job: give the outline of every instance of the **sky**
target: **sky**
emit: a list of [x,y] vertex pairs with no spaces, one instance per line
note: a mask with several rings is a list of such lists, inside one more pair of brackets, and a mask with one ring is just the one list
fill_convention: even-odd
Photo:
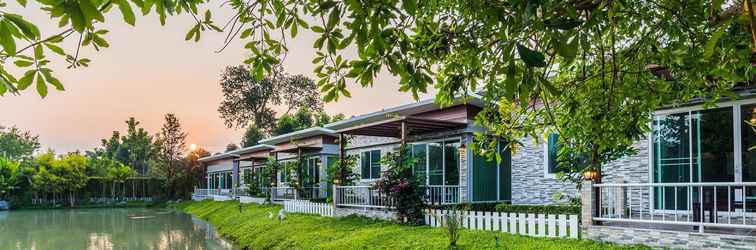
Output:
[[[190,16],[169,17],[166,25],[162,27],[155,15],[137,17],[136,27],[125,24],[117,10],[106,15],[106,24],[100,26],[111,31],[105,36],[111,46],[98,52],[91,49],[82,49],[81,55],[93,61],[88,68],[67,69],[63,58],[53,57],[53,69],[66,88],[63,92],[51,90],[46,98],[42,98],[31,88],[17,96],[7,94],[0,98],[0,125],[17,127],[38,135],[43,149],[51,148],[58,153],[91,149],[100,145],[101,138],[108,138],[114,130],[125,131],[127,118],[134,117],[153,135],[158,131],[167,112],[176,114],[188,134],[187,145],[195,144],[212,152],[222,151],[228,143],[240,143],[243,130],[227,128],[216,110],[223,97],[218,81],[225,66],[240,64],[248,54],[243,47],[243,42],[237,39],[223,52],[215,53],[222,45],[225,34],[204,32],[199,43],[184,41],[185,34],[193,24]],[[343,113],[348,117],[412,102],[411,94],[399,92],[397,79],[384,71],[377,77],[372,88],[363,88],[353,82],[350,87],[352,98],[341,98],[338,102],[325,104],[325,110],[330,114]],[[312,47],[315,34],[300,31],[299,35],[288,43],[289,52],[283,66],[287,73],[304,75],[314,79],[312,59],[315,51]],[[61,32],[60,28],[38,6],[30,5],[23,8],[10,1],[8,10],[23,16],[39,26],[44,37]],[[210,5],[215,22],[223,24],[230,16],[231,10],[214,1]],[[67,50],[73,48],[75,38],[63,43]]]

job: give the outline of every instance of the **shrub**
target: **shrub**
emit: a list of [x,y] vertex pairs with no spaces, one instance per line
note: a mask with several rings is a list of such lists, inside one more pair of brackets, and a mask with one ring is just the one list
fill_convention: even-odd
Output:
[[417,177],[413,175],[412,170],[416,160],[411,155],[405,145],[394,152],[388,154],[381,159],[381,164],[390,167],[374,185],[381,191],[394,200],[399,223],[419,224],[423,224],[424,216],[423,210],[426,206],[424,197],[425,191]]
[[429,206],[434,209],[449,210],[474,211],[478,211],[491,212],[497,211],[496,207],[506,203],[494,202],[486,202],[482,203],[463,203],[459,204],[437,205]]
[[548,214],[580,214],[581,210],[581,206],[567,205],[518,205],[500,204],[496,206],[496,212],[519,213],[525,213]]

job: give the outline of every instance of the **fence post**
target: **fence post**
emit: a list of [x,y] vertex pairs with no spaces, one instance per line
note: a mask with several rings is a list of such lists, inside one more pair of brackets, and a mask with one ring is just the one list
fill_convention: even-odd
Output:
[[594,190],[592,181],[585,181],[582,183],[581,194],[581,201],[582,205],[581,214],[581,219],[582,225],[587,231],[587,227],[593,224],[593,216],[596,210],[596,203],[594,200],[595,195],[594,194]]
[[332,200],[334,207],[336,207],[338,203],[339,194],[338,193],[338,185],[334,185],[336,184],[332,185],[333,190],[332,195]]
[[[626,189],[626,187],[616,187],[615,189],[614,200],[614,214],[615,216],[619,216],[620,218],[625,217]],[[617,179],[617,183],[624,183],[624,179],[622,177],[618,177]]]

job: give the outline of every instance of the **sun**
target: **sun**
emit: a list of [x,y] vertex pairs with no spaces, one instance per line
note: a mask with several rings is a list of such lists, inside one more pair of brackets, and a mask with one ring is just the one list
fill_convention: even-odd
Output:
[[195,151],[197,149],[197,145],[195,144],[190,144],[190,151]]

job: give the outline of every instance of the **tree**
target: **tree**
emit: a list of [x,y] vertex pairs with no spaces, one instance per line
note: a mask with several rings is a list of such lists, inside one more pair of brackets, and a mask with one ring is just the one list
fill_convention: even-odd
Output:
[[[198,7],[205,2],[201,0],[187,1],[158,1],[154,0],[138,1],[108,1],[36,1],[51,18],[49,22],[57,24],[61,31],[45,37],[36,24],[15,13],[4,11],[0,14],[0,48],[0,64],[0,95],[10,92],[16,94],[34,84],[37,91],[42,98],[47,95],[49,85],[60,91],[64,90],[63,84],[56,78],[50,66],[52,60],[64,60],[68,68],[87,67],[91,62],[79,48],[90,47],[98,51],[111,46],[105,37],[109,30],[104,29],[106,22],[105,17],[109,12],[118,9],[125,23],[134,26],[136,21],[133,7],[145,15],[153,13],[158,16],[161,24],[165,24],[168,15],[185,14],[193,16],[196,21],[185,38],[187,40],[200,38],[200,32],[205,30],[220,31],[221,29],[213,24],[210,11],[206,11],[203,17],[198,16],[200,12]],[[69,50],[63,47],[62,42],[69,39],[79,41]],[[22,73],[16,74],[7,69],[11,61]],[[17,1],[21,6],[26,7],[27,1]],[[5,6],[6,2],[0,2],[0,6]],[[25,46],[20,44],[29,42]]]
[[239,146],[234,143],[231,143],[226,146],[225,152],[227,152],[239,149]]
[[205,163],[199,162],[199,159],[203,157],[210,156],[211,154],[203,148],[198,148],[188,153],[186,157],[186,165],[188,168],[184,173],[185,178],[182,186],[184,190],[184,196],[189,196],[193,191],[193,187],[206,183],[204,178],[207,172]]
[[15,127],[7,128],[0,125],[0,157],[4,157],[11,161],[15,161],[30,160],[34,154],[40,147],[38,136],[32,134],[28,131],[22,131]]
[[101,140],[101,147],[97,148],[92,152],[87,153],[91,158],[102,157],[115,160],[123,164],[133,168],[141,175],[146,175],[155,156],[156,147],[153,142],[153,137],[145,130],[139,126],[140,122],[135,120],[135,118],[131,117],[126,121],[127,127],[127,131],[125,135],[121,135],[120,131],[113,131],[111,138]]
[[241,142],[241,147],[248,147],[256,145],[261,140],[265,138],[265,132],[263,131],[259,128],[254,125],[251,125],[247,127],[247,128]]
[[116,185],[117,183],[121,184],[121,197],[124,197],[126,188],[125,188],[124,184],[126,180],[137,175],[136,171],[132,168],[121,163],[117,163],[110,166],[107,172],[106,179],[110,180],[112,184],[111,193],[112,197],[115,198],[116,194]]
[[340,114],[336,115],[332,118],[324,112],[313,113],[306,109],[299,109],[294,115],[283,114],[278,120],[275,127],[271,132],[272,135],[279,135],[317,126],[322,126],[329,123],[344,119],[344,115]]
[[246,66],[228,66],[221,76],[220,84],[223,92],[224,98],[218,109],[221,117],[229,128],[234,127],[254,126],[267,132],[271,130],[275,124],[275,117],[276,113],[272,108],[277,105],[282,105],[287,109],[286,114],[291,111],[303,108],[320,111],[323,107],[316,84],[308,78],[300,75],[291,76],[282,72],[280,68],[270,74],[270,76],[259,80],[254,78],[250,72],[250,68]]
[[12,161],[4,157],[0,157],[0,200],[4,200],[8,194],[16,185],[18,181],[19,174],[19,169],[20,163]]
[[75,193],[86,185],[88,178],[86,174],[86,170],[89,163],[87,158],[77,153],[72,153],[64,156],[58,160],[54,160],[49,170],[48,168],[48,173],[54,176],[55,181],[53,182],[59,189],[58,191],[62,193],[68,193],[69,201],[70,206],[74,206],[75,200]]
[[174,197],[179,174],[181,173],[184,163],[182,158],[186,150],[186,141],[187,133],[183,131],[179,120],[174,114],[170,113],[165,115],[165,121],[159,133],[155,136],[157,152],[159,162],[157,171],[159,172],[159,175],[165,178],[170,197]]

